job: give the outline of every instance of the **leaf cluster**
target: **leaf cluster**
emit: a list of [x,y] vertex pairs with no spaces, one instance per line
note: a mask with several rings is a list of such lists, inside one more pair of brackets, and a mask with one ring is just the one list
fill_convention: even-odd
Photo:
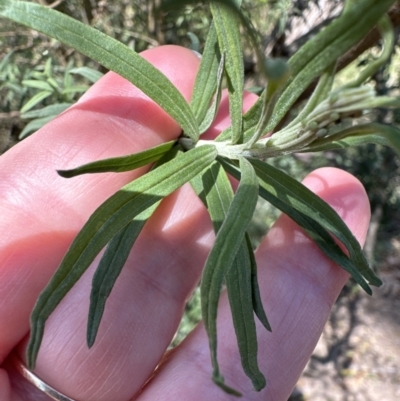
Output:
[[30,120],[19,135],[19,140],[24,138],[44,125],[65,110],[75,102],[78,96],[84,92],[101,77],[102,73],[88,67],[74,67],[72,61],[67,64],[66,68],[53,64],[52,58],[48,58],[44,65],[39,65],[31,69],[18,66],[14,61],[15,52],[11,50],[0,62],[0,93],[3,93],[2,101],[4,109],[9,109],[10,104],[19,109],[23,120]]
[[[257,277],[257,266],[247,231],[259,196],[286,214],[302,227],[324,253],[349,273],[367,293],[371,294],[371,285],[378,286],[382,283],[369,266],[358,242],[336,212],[327,204],[300,183],[267,162],[267,158],[297,152],[314,152],[357,145],[365,142],[382,143],[400,150],[400,137],[397,128],[377,123],[359,124],[356,113],[376,107],[398,107],[399,100],[388,97],[378,97],[372,89],[364,83],[389,56],[393,47],[393,31],[385,14],[395,0],[371,0],[349,1],[341,15],[300,49],[289,61],[266,59],[257,46],[257,35],[240,7],[240,0],[220,0],[209,2],[213,21],[210,26],[190,105],[167,78],[130,48],[110,37],[65,15],[33,3],[10,0],[0,0],[0,15],[50,36],[83,53],[132,82],[159,105],[181,125],[183,134],[179,141],[164,144],[134,155],[98,161],[66,171],[58,171],[64,177],[73,177],[80,174],[131,170],[154,162],[152,169],[145,175],[121,188],[94,212],[75,239],[57,271],[38,299],[31,317],[31,336],[27,352],[29,366],[34,367],[41,343],[46,320],[67,293],[82,275],[103,247],[107,247],[93,279],[87,333],[88,347],[94,344],[107,299],[137,237],[162,200],[185,183],[190,182],[209,212],[217,238],[205,264],[200,288],[202,317],[209,339],[214,382],[224,390],[239,397],[239,392],[226,383],[218,363],[217,313],[219,296],[224,285],[227,289],[243,369],[257,391],[265,387],[267,381],[257,365],[256,318],[268,330],[272,330],[261,300]],[[359,41],[376,24],[384,37],[385,49],[379,62],[361,73],[354,82],[333,91],[336,59]],[[267,85],[260,98],[246,114],[242,115],[242,96],[244,85],[243,52],[241,42],[243,29],[256,51],[260,73],[266,77]],[[232,125],[213,141],[201,139],[201,135],[210,127],[217,114],[224,78],[227,84]],[[318,85],[298,116],[271,135],[266,135],[279,126],[296,101],[316,78]],[[234,194],[229,182],[228,174],[239,180],[239,187]],[[352,125],[342,124],[347,119],[351,119]],[[177,5],[190,3],[178,0]]]

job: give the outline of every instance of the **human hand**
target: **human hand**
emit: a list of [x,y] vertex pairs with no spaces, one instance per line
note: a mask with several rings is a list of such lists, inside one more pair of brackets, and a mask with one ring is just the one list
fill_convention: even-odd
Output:
[[[207,336],[201,323],[175,351],[163,357],[180,321],[185,302],[200,279],[201,271],[214,237],[211,223],[203,206],[189,186],[185,185],[164,201],[145,227],[108,300],[95,345],[89,350],[86,345],[86,327],[91,281],[97,260],[68,294],[48,320],[35,371],[40,378],[59,391],[78,401],[168,401],[233,400],[233,396],[226,394],[211,381],[211,367]],[[58,176],[55,170],[70,168],[95,160],[133,153],[175,138],[181,133],[178,125],[154,103],[128,82],[110,72],[86,93],[77,104],[32,136],[10,150],[0,158],[0,231],[2,236],[0,250],[0,400],[36,401],[49,399],[13,370],[8,356],[15,351],[23,360],[29,329],[29,316],[39,294],[55,271],[72,240],[95,208],[124,184],[144,173],[144,168],[127,173],[88,175],[67,180]],[[349,275],[325,257],[314,243],[286,216],[281,216],[256,251],[262,297],[273,331],[269,333],[259,325],[259,365],[267,380],[267,387],[257,394],[242,370],[226,294],[221,295],[218,318],[219,362],[227,383],[243,393],[243,400],[286,401],[311,354],[327,319],[332,305]],[[340,170],[327,168],[314,171],[303,182],[337,210],[360,242],[364,241],[369,221],[369,205],[364,189],[355,178]],[[144,52],[143,56],[161,70],[189,100],[199,61],[193,53],[182,48],[167,46]],[[226,127],[229,121],[227,108],[222,107],[210,135]],[[244,100],[247,107],[255,100],[252,94]],[[154,369],[162,361],[154,376]]]

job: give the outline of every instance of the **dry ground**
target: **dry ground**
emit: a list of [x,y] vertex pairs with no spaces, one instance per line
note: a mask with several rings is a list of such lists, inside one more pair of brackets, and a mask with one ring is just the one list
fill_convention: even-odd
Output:
[[358,290],[346,292],[340,297],[334,308],[332,315],[316,348],[312,358],[298,383],[290,401],[400,401],[400,251],[390,268],[380,273],[384,285],[374,291],[374,295],[370,297]]

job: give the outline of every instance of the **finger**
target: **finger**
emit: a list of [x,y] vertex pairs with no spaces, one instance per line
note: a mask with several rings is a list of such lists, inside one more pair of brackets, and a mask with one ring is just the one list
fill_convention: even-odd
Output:
[[155,367],[170,341],[180,320],[184,303],[199,278],[213,236],[210,222],[202,206],[189,187],[185,186],[165,202],[145,228],[109,299],[95,346],[89,351],[84,343],[87,317],[87,304],[91,278],[96,262],[72,290],[46,323],[46,332],[38,359],[36,372],[47,382],[61,391],[81,400],[89,399],[108,400],[112,394],[112,400],[127,399],[139,389]]
[[165,200],[143,230],[107,302],[107,306],[94,347],[88,350],[85,342],[88,302],[92,275],[98,259],[67,295],[46,323],[46,330],[36,366],[36,373],[49,384],[72,397],[81,400],[128,400],[142,387],[156,367],[175,333],[182,315],[185,302],[199,280],[204,263],[214,237],[211,223],[200,200],[195,196],[190,186],[186,185]]
[[[3,236],[0,246],[0,290],[1,296],[0,311],[0,362],[29,331],[29,314],[39,293],[55,270],[72,239],[93,210],[110,195],[131,179],[141,174],[143,170],[122,174],[110,174],[86,176],[66,180],[57,176],[55,169],[71,167],[97,159],[132,153],[177,137],[181,133],[178,125],[155,104],[129,83],[113,73],[109,73],[85,95],[81,101],[33,136],[24,141],[2,156],[0,163],[0,207],[3,217],[0,226]],[[185,96],[189,100],[199,59],[193,53],[178,47],[168,46],[145,52],[144,56],[164,72]],[[181,69],[175,68],[178,62]]]
[[[258,323],[259,355],[259,365],[267,380],[267,388],[258,393],[253,390],[250,381],[243,373],[240,361],[226,294],[221,296],[218,318],[218,354],[221,371],[226,380],[226,384],[232,386],[242,392],[244,400],[286,401],[314,348],[330,312],[331,307],[348,277],[346,273],[325,257],[319,249],[299,227],[284,214],[278,220],[261,244],[256,254],[259,271],[259,279],[263,302],[272,327],[272,333],[268,332]],[[207,338],[203,325],[199,325],[194,331],[166,360],[155,377],[145,388],[138,401],[163,400],[184,400],[203,401],[211,399],[216,401],[231,400],[231,396],[226,394],[210,380],[212,372]],[[340,170],[327,168],[315,171],[305,179],[304,183],[332,206],[341,216],[360,242],[364,243],[369,221],[369,203],[363,187],[354,177]]]

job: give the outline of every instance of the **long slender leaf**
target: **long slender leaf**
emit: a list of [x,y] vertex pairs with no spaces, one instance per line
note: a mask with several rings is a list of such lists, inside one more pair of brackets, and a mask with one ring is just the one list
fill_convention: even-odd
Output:
[[21,113],[25,113],[31,109],[42,101],[48,97],[52,95],[53,91],[41,91],[36,94],[31,98],[30,98],[28,102],[24,104],[24,106],[20,109]]
[[360,73],[359,77],[345,86],[348,87],[357,87],[361,85],[368,79],[374,75],[389,59],[392,56],[395,42],[395,36],[392,24],[390,18],[385,14],[380,20],[377,25],[383,39],[383,51],[379,58],[369,63],[367,67]]
[[216,90],[215,97],[212,104],[207,111],[206,115],[205,115],[203,120],[200,125],[200,134],[201,134],[208,130],[211,126],[216,117],[219,108],[222,92],[222,83],[225,61],[225,56],[224,52],[221,56],[221,60],[220,62],[216,79],[217,85]]
[[25,119],[38,118],[49,117],[53,117],[61,113],[66,110],[66,109],[72,105],[72,103],[57,103],[59,104],[50,105],[40,109],[27,112],[21,115],[21,118]]
[[[201,186],[201,190],[198,186],[196,192],[201,198],[203,191],[205,198],[203,201],[208,209],[211,219],[213,223],[215,232],[217,233],[225,218],[231,202],[233,198],[233,193],[230,182],[226,175],[221,168],[219,164],[215,163],[202,174],[203,185]],[[241,259],[245,258],[249,260],[245,264],[249,264],[251,273],[252,301],[254,311],[260,321],[268,331],[271,331],[271,327],[268,321],[261,299],[257,275],[257,266],[250,239],[246,232],[244,243],[247,247],[240,246],[237,257]]]
[[282,59],[269,59],[265,61],[265,69],[268,82],[265,92],[263,105],[260,118],[255,129],[255,132],[246,144],[250,147],[253,145],[264,135],[265,129],[272,116],[275,105],[279,98],[282,88],[290,76],[290,71],[286,62]]
[[14,0],[0,0],[0,15],[7,18],[41,32],[79,51],[130,81],[152,99],[179,123],[186,135],[195,140],[199,137],[198,124],[187,102],[180,93],[165,76],[152,65],[127,46],[95,29],[52,9],[34,3]]
[[372,144],[376,144],[384,146],[391,146],[390,142],[387,139],[380,135],[370,134],[366,134],[368,135],[351,136],[322,145],[304,148],[298,152],[316,152],[330,150],[335,150],[342,149],[350,147],[356,147],[364,145],[369,143]]
[[133,221],[123,228],[109,243],[93,277],[87,328],[87,342],[89,349],[94,344],[103,314],[105,307],[106,301],[118,277],[128,258],[130,251],[148,219],[153,213],[159,205],[160,201],[149,208],[134,218]]
[[[116,281],[126,262],[133,246],[148,219],[150,218],[159,205],[161,200],[137,216],[126,226],[109,242],[93,277],[87,328],[87,343],[89,348],[94,344],[105,307],[106,302]],[[176,146],[162,156],[153,167],[153,170],[168,162],[178,155],[179,150]]]
[[53,91],[53,87],[48,83],[44,81],[34,80],[23,80],[22,83],[25,86],[32,88],[39,89],[43,91],[48,91],[52,92]]
[[77,67],[72,69],[67,72],[70,74],[77,74],[87,79],[92,83],[94,83],[98,81],[104,74],[99,71],[93,69],[85,66],[81,67]]
[[214,146],[203,146],[181,154],[178,157],[163,165],[161,169],[154,170],[128,184],[102,204],[91,216],[88,221],[76,237],[58,269],[47,286],[40,295],[31,316],[31,336],[27,352],[29,367],[34,368],[43,334],[45,322],[54,309],[82,275],[103,247],[122,229],[131,222],[133,218],[153,205],[166,196],[173,192],[200,172],[216,158],[216,150]]
[[266,314],[264,307],[262,303],[258,281],[257,266],[249,235],[248,236],[247,232],[245,237],[247,248],[247,252],[250,263],[251,274],[252,296],[252,302],[254,311],[259,320],[268,331],[272,331],[271,327]]
[[238,393],[224,384],[224,379],[219,370],[217,356],[217,340],[216,325],[218,302],[223,280],[231,267],[236,256],[237,251],[242,242],[249,223],[251,220],[257,200],[258,188],[257,178],[250,163],[243,158],[240,158],[240,167],[242,174],[240,184],[227,213],[224,221],[217,234],[214,246],[211,251],[205,265],[201,285],[201,293],[202,313],[205,326],[208,334],[213,367],[213,380],[220,386],[234,394],[238,395]]
[[[228,78],[229,106],[232,125],[232,143],[237,143],[242,141],[242,111],[243,101],[244,79],[244,71],[243,58],[241,46],[240,23],[239,18],[232,8],[225,4],[217,2],[211,2],[210,7],[213,16],[218,38],[218,41],[221,53],[225,53],[226,59],[225,64],[225,68]],[[235,3],[239,6],[242,0],[235,0]]]
[[216,31],[213,22],[210,28],[208,34],[198,73],[196,78],[191,101],[190,104],[194,114],[199,124],[203,121],[211,102],[213,96],[217,88],[218,60],[218,45]]
[[[381,281],[368,266],[359,244],[345,224],[331,207],[314,194],[301,184],[287,176],[283,178],[285,174],[269,165],[258,167],[258,161],[251,160],[260,181],[260,195],[269,202],[289,216],[307,232],[325,254],[350,273],[353,277],[367,293],[371,294],[371,289],[362,277],[363,274],[371,284],[377,286],[381,285]],[[220,160],[228,172],[239,179],[240,173],[237,167],[226,161]],[[343,252],[330,235],[328,231],[332,232],[348,249],[350,253],[350,259]],[[295,181],[294,187],[287,187],[287,179]],[[311,195],[303,199],[302,192],[309,191]],[[304,187],[297,193],[298,186]]]
[[38,130],[57,116],[55,115],[51,116],[39,118],[33,120],[28,123],[20,133],[18,137],[19,141],[20,140],[24,138],[33,132],[37,131]]
[[350,230],[334,209],[302,184],[281,171],[266,163],[256,160],[250,160],[258,176],[264,182],[264,187],[269,185],[279,198],[284,200],[303,213],[313,218],[322,226],[333,234],[347,248],[354,263],[359,266],[359,270],[372,285],[382,285],[381,281],[370,268],[359,243]]
[[259,391],[266,386],[266,381],[264,376],[259,369],[257,358],[258,348],[256,328],[253,311],[253,294],[251,261],[248,254],[248,250],[245,240],[241,244],[231,268],[226,276],[226,284],[232,315],[234,325],[241,357],[241,362],[245,373],[251,380],[255,390]]
[[[250,140],[253,136],[255,132],[262,113],[263,105],[265,101],[266,92],[264,90],[256,102],[243,116],[243,141],[246,142]],[[231,138],[232,134],[232,129],[233,128],[229,127],[221,132],[219,136],[214,140],[218,142],[227,141]]]
[[68,178],[83,174],[92,173],[115,172],[123,172],[133,170],[158,160],[170,150],[174,146],[174,141],[170,141],[138,153],[126,156],[106,159],[86,164],[74,169],[66,170],[57,170],[58,174],[63,177]]
[[335,76],[336,68],[336,62],[328,66],[321,76],[317,85],[311,96],[304,107],[296,118],[285,128],[288,129],[293,126],[300,122],[312,112],[319,103],[326,99],[328,95],[332,88]]
[[358,146],[367,143],[377,143],[394,148],[400,156],[400,129],[396,127],[378,123],[369,123],[348,128],[329,136],[312,142],[307,148],[302,150],[306,152],[312,151],[313,152],[326,150],[343,148],[351,146]]

